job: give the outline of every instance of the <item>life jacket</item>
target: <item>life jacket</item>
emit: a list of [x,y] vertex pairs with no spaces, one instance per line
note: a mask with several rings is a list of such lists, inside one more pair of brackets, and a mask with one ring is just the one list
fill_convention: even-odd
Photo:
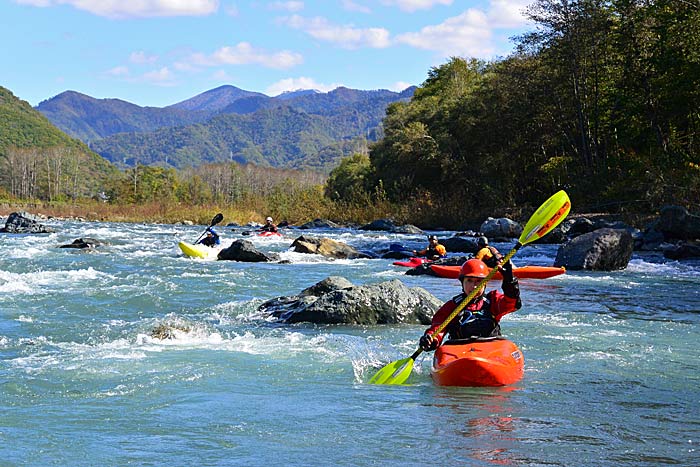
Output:
[[[485,294],[476,302],[466,307],[460,313],[449,327],[449,334],[451,339],[464,339],[476,336],[481,337],[500,336],[500,326],[491,312],[491,301],[488,294]],[[466,297],[462,294],[452,298],[457,305]]]
[[490,268],[497,267],[503,257],[504,256],[493,247],[488,245],[484,247],[490,251],[492,257],[486,258],[482,258],[482,261]]
[[434,256],[441,256],[441,255],[437,250],[436,248],[428,247],[426,250],[426,254],[424,255],[428,258],[432,258]]

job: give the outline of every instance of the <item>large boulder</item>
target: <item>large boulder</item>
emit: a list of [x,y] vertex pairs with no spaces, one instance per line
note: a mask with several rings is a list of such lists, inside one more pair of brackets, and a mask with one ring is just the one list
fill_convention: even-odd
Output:
[[253,243],[247,240],[240,239],[235,241],[227,248],[221,250],[218,254],[217,259],[220,260],[230,260],[244,262],[262,262],[279,261],[279,255],[272,253],[264,253],[257,250],[253,244]]
[[360,227],[360,230],[379,231],[385,231],[394,233],[411,234],[420,235],[425,234],[423,230],[411,224],[397,225],[390,219],[379,219]]
[[660,211],[660,216],[654,228],[659,232],[663,233],[666,239],[672,239],[691,240],[700,239],[700,216],[696,215],[690,214],[686,208],[679,206],[666,206]]
[[503,239],[518,238],[524,229],[519,223],[507,218],[496,218],[488,217],[481,225],[480,230],[484,235],[490,239]]
[[438,241],[445,247],[448,252],[455,252],[470,253],[475,254],[479,250],[476,237],[470,237],[454,236]]
[[340,228],[340,225],[332,221],[324,219],[317,218],[300,226],[299,229],[331,229]]
[[28,233],[52,233],[56,230],[45,226],[39,222],[39,218],[29,213],[23,211],[21,212],[13,212],[8,217],[4,228],[0,229],[0,232],[11,233],[17,233],[21,234]]
[[311,254],[318,254],[327,257],[342,259],[347,259],[370,258],[371,256],[365,253],[361,252],[350,246],[344,243],[335,241],[324,237],[314,237],[302,235],[293,241],[292,246],[295,252]]
[[626,268],[631,258],[634,244],[630,231],[619,229],[610,229],[604,228],[578,236],[559,247],[555,261],[554,266],[559,267],[563,266],[570,270],[591,270],[612,271]]
[[344,278],[338,277],[331,277],[305,290],[297,296],[279,297],[264,303],[259,307],[260,311],[267,313],[287,323],[308,322],[322,324],[342,324],[365,325],[409,323],[430,324],[432,316],[441,305],[441,301],[422,288],[409,288],[398,280],[360,286],[355,286]]

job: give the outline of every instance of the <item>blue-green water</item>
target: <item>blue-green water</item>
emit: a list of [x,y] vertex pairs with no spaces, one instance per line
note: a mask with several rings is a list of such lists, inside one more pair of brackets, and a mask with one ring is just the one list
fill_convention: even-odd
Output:
[[[457,281],[423,276],[406,276],[388,260],[333,261],[286,251],[299,230],[281,239],[250,238],[260,250],[281,252],[292,264],[258,264],[184,259],[175,245],[178,239],[195,240],[203,227],[99,223],[53,222],[58,234],[27,236],[0,235],[0,466],[147,465],[151,466],[286,465],[630,465],[700,465],[700,328],[700,263],[665,262],[656,255],[635,256],[626,271],[610,273],[574,272],[547,280],[521,281],[524,308],[502,320],[503,332],[523,349],[526,361],[524,380],[509,388],[435,388],[428,374],[430,356],[421,355],[407,387],[372,386],[365,383],[381,365],[412,354],[424,327],[416,325],[361,327],[274,324],[255,311],[265,299],[296,293],[330,275],[342,275],[358,285],[397,278],[446,300],[459,291]],[[340,230],[321,233],[363,249],[395,242],[418,247],[424,238]],[[515,257],[518,264],[551,265],[558,246],[529,245]],[[150,337],[151,329],[161,324],[186,324],[192,329],[164,342]],[[109,244],[91,252],[55,248],[80,237],[94,237]],[[223,228],[224,245],[238,236]]]

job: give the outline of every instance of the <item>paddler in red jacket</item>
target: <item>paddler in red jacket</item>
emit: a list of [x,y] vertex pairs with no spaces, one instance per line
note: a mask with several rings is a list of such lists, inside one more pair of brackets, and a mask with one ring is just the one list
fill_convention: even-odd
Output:
[[449,339],[464,339],[472,337],[487,337],[500,335],[500,319],[505,315],[515,311],[521,307],[519,285],[517,279],[513,277],[512,264],[508,262],[500,266],[500,270],[503,277],[502,288],[504,293],[494,290],[485,294],[485,285],[483,285],[480,292],[443,330],[433,338],[430,337],[452,312],[478,285],[489,273],[489,269],[483,261],[476,259],[470,259],[461,266],[459,279],[462,284],[463,293],[454,297],[443,305],[433,316],[431,325],[420,339],[419,345],[425,351],[433,351],[442,343],[445,333],[449,334]]

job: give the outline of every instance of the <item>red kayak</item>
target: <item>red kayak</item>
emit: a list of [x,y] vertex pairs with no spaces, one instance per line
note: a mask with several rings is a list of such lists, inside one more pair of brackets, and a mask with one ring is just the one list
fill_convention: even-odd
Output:
[[283,237],[281,236],[283,235],[278,232],[274,232],[264,231],[266,232],[261,232],[256,235],[263,237],[269,237],[276,236]]
[[415,257],[411,257],[409,260],[405,261],[397,261],[393,262],[393,265],[399,266],[410,267],[414,267],[419,266],[425,263],[430,261],[425,258]]
[[448,340],[436,350],[430,372],[435,384],[442,386],[503,386],[515,383],[523,377],[524,369],[524,356],[518,347],[512,342],[502,337],[491,337],[457,340]]
[[[543,279],[563,274],[566,272],[564,267],[527,266],[526,266],[513,268],[514,276],[518,278],[528,278]],[[455,279],[459,277],[460,266],[452,266],[430,265],[431,269],[437,276],[445,278],[453,278]],[[492,280],[501,280],[502,278],[500,272],[496,272]]]

